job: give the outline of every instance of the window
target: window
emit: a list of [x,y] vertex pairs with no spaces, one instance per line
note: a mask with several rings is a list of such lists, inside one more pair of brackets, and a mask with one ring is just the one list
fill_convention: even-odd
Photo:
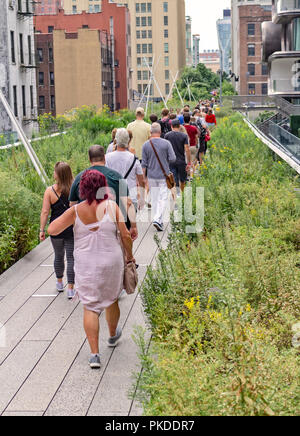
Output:
[[140,84],[138,84],[138,93],[141,94],[142,94],[142,85]]
[[148,26],[151,27],[152,25],[152,17],[150,16],[148,16]]
[[150,13],[152,12],[152,4],[148,2],[147,5],[147,12]]
[[44,85],[44,72],[39,72],[38,79],[38,84],[42,86]]
[[143,73],[143,80],[148,80],[149,76],[148,72],[149,74],[148,70],[144,70]]
[[140,54],[141,54],[141,44],[137,44],[137,53]]
[[100,11],[100,5],[94,5],[94,11],[97,13],[101,12]]
[[140,11],[140,4],[138,3],[136,3],[136,12],[139,13]]
[[49,58],[49,62],[53,62],[53,48],[51,47],[49,47],[49,52],[48,50]]
[[163,5],[163,9],[164,13],[168,13],[168,2],[164,2]]
[[170,91],[170,87],[169,83],[166,83],[165,86],[165,94],[168,95],[169,95]]
[[136,38],[139,39],[141,38],[141,34],[140,30],[137,30],[136,33]]
[[248,84],[248,95],[255,95],[256,93],[255,85],[254,83],[250,84],[252,83]]
[[20,33],[19,35],[20,55],[20,63],[23,64],[24,64],[24,59],[23,44],[23,34]]
[[141,17],[141,25],[142,27],[146,27],[147,25],[147,17]]
[[164,43],[164,53],[169,53],[169,44],[168,43]]
[[140,17],[136,17],[136,27],[140,27]]
[[164,61],[165,66],[168,67],[169,65],[169,57],[167,56],[165,56]]
[[168,29],[165,29],[164,32],[164,38],[168,38],[169,36],[169,34]]
[[169,80],[170,77],[169,70],[165,70],[165,80]]
[[263,63],[262,65],[262,69],[261,74],[264,75],[268,75],[268,65],[267,63]]
[[142,39],[146,39],[147,37],[147,32],[148,31],[144,30],[142,32]]
[[168,26],[168,16],[164,16],[164,25],[167,26]]
[[42,48],[38,48],[37,51],[38,56],[38,60],[39,62],[43,62],[43,50]]
[[45,97],[40,95],[39,98],[39,108],[41,109],[45,109]]
[[145,54],[147,53],[147,44],[142,44],[142,53]]
[[25,87],[26,86],[22,85],[22,107],[23,117],[26,117],[26,102]]
[[17,95],[17,87],[15,86],[13,86],[13,98],[14,114],[17,118],[18,116],[18,112]]
[[34,108],[34,104],[33,91],[33,87],[34,86],[30,85],[30,107],[32,112]]
[[137,57],[137,65],[140,66],[141,66],[142,62],[141,64],[141,57]]
[[32,36],[28,35],[28,62],[30,66],[32,63],[32,56],[31,41],[31,37]]
[[74,5],[72,7],[72,13],[75,14],[77,13],[77,7],[78,6]]
[[267,95],[268,93],[268,84],[266,83],[262,83],[262,95]]
[[54,72],[50,72],[49,74],[50,82],[50,86],[54,86]]
[[152,39],[152,30],[148,30],[148,38],[151,39]]
[[153,48],[152,44],[148,44],[148,53],[150,53],[151,55]]
[[146,3],[141,3],[141,13],[145,13],[146,11]]
[[255,23],[248,23],[248,36],[254,36],[255,34]]
[[53,33],[54,27],[55,26],[48,26],[48,33]]
[[51,110],[55,110],[55,96],[53,95],[51,95]]
[[139,70],[137,72],[137,80],[142,80],[142,72],[143,71]]
[[254,76],[255,74],[255,64],[248,64],[248,72],[250,76]]
[[248,56],[255,56],[255,45],[253,44],[248,44]]
[[14,35],[14,31],[12,31],[10,32],[11,42],[11,59],[12,63],[15,63],[16,62],[15,55],[15,48]]

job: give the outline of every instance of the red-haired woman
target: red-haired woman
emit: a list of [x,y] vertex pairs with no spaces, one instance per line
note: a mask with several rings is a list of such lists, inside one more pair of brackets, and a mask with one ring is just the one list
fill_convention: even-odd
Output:
[[[56,182],[53,186],[47,188],[44,195],[43,205],[40,220],[40,241],[45,240],[45,229],[50,211],[51,211],[50,223],[63,214],[69,207],[69,202],[68,198],[73,180],[72,172],[70,166],[64,162],[57,162],[54,169],[54,178]],[[54,251],[54,268],[56,276],[56,288],[58,292],[63,292],[64,290],[63,278],[65,266],[64,259],[66,252],[67,264],[67,278],[68,284],[67,295],[69,299],[72,299],[74,295],[74,258],[73,256],[74,246],[73,227],[71,226],[55,236],[51,236],[51,240]]]
[[91,356],[89,362],[91,368],[100,368],[99,341],[99,315],[105,309],[110,336],[107,344],[112,347],[116,346],[122,334],[122,330],[118,325],[120,314],[118,299],[123,288],[124,264],[124,258],[117,231],[118,227],[126,256],[127,262],[134,261],[132,251],[132,240],[121,213],[116,203],[110,200],[106,180],[103,174],[94,170],[88,170],[81,176],[80,189],[80,195],[85,201],[73,207],[51,224],[48,230],[49,234],[56,235],[71,225],[74,225],[75,249],[74,253],[76,277],[75,281],[77,294],[84,307],[84,326],[91,350]]

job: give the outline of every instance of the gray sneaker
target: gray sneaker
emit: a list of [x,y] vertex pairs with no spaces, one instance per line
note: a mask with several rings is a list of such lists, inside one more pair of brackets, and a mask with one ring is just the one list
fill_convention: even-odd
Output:
[[89,360],[89,362],[90,368],[94,369],[98,369],[102,367],[101,366],[100,355],[94,355],[96,356],[91,356]]
[[67,293],[67,298],[70,300],[74,298],[75,294],[75,289],[72,289],[68,288]]
[[56,285],[56,290],[59,292],[63,292],[64,290],[64,286],[63,282],[58,282],[57,280]]
[[111,347],[115,347],[118,343],[122,335],[122,328],[118,326],[116,330],[116,335],[108,339],[108,346]]

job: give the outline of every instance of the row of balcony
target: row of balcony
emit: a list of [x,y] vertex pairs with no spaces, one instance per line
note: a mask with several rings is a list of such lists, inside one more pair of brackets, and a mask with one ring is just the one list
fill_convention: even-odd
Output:
[[273,0],[273,17],[271,22],[263,24],[263,60],[268,62],[269,68],[269,95],[276,95],[288,98],[297,98],[300,94],[300,0]]

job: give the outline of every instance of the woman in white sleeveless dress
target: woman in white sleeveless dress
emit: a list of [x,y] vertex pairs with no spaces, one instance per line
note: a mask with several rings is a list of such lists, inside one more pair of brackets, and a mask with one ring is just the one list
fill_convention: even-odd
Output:
[[78,296],[84,307],[84,327],[91,348],[90,367],[95,368],[100,368],[99,341],[99,315],[105,310],[110,335],[108,346],[116,346],[122,334],[122,330],[118,325],[120,314],[118,299],[123,288],[124,266],[124,258],[118,235],[119,230],[126,256],[126,262],[134,261],[132,253],[132,240],[121,213],[116,203],[108,199],[108,193],[106,179],[99,171],[87,170],[82,176],[80,186],[80,197],[87,200],[73,207],[56,220],[51,223],[48,229],[50,235],[59,234],[63,229],[73,225],[74,235],[75,288]]

